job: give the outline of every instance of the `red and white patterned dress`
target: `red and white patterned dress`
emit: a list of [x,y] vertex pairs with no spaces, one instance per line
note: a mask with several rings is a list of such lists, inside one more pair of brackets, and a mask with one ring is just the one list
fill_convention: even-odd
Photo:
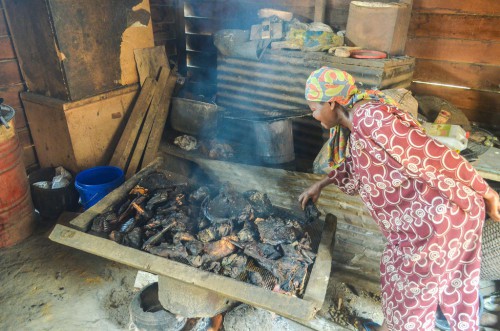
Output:
[[329,174],[335,184],[348,194],[359,194],[388,241],[381,260],[381,278],[383,311],[390,330],[433,330],[438,303],[453,330],[477,330],[479,322],[478,313],[478,287],[480,271],[482,226],[485,218],[485,212],[483,196],[490,188],[466,160],[440,143],[430,138],[418,127],[410,116],[395,107],[377,102],[369,102],[355,109],[353,115],[353,130],[350,136],[351,154],[341,166]]

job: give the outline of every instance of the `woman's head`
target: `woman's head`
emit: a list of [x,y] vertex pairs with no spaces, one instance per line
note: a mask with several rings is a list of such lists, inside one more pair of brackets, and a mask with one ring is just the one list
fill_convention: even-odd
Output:
[[325,128],[330,128],[339,124],[340,115],[344,110],[343,106],[351,106],[353,102],[352,96],[356,94],[358,90],[354,83],[354,78],[346,72],[338,69],[326,67],[322,67],[311,74],[306,82],[305,97],[311,110],[313,111],[313,116],[316,120],[320,121]]
[[332,103],[335,102],[341,105],[350,106],[353,104],[353,96],[358,92],[358,88],[356,87],[354,78],[346,72],[338,69],[327,67],[323,67],[311,73],[306,83],[305,92],[305,97],[307,101],[312,102],[324,103],[328,102]]

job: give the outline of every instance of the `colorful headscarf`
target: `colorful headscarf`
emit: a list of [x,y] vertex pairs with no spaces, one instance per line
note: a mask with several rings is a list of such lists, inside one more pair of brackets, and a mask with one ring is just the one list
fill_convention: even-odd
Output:
[[[380,91],[376,90],[372,90],[360,91],[355,84],[354,78],[348,73],[338,69],[327,67],[323,67],[311,73],[306,83],[305,92],[305,97],[308,101],[321,103],[330,102],[336,102],[348,108],[352,108],[355,103],[364,99],[370,99],[379,101],[386,104],[398,106],[397,102]],[[330,129],[330,138],[328,148],[330,166],[336,168],[342,164],[349,155],[349,138],[350,132],[348,128],[338,125]]]

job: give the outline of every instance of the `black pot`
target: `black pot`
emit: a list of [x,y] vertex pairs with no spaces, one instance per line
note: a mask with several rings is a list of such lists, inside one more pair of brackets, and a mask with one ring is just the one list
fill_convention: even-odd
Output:
[[74,185],[74,175],[70,185],[63,188],[51,189],[47,189],[34,186],[33,184],[40,181],[51,181],[55,175],[55,168],[42,168],[31,173],[28,177],[30,185],[32,198],[34,206],[38,211],[43,219],[48,220],[54,220],[58,218],[63,211],[77,211],[78,207],[78,199],[79,197]]

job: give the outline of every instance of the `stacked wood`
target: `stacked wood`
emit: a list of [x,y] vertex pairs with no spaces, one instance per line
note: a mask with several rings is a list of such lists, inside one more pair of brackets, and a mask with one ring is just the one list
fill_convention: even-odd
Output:
[[170,70],[164,47],[157,47],[135,50],[135,56],[142,88],[119,142],[109,164],[123,169],[126,174],[126,179],[130,177],[153,160],[158,149],[166,120],[168,116],[170,101],[177,79],[175,70]]

